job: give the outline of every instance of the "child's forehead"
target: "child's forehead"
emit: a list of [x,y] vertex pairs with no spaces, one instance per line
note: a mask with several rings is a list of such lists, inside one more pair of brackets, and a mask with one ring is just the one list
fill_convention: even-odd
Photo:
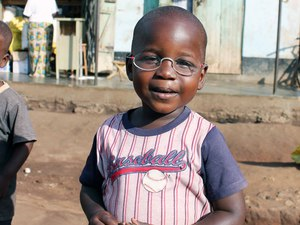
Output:
[[207,42],[207,38],[205,30],[198,18],[191,13],[178,7],[163,7],[152,11],[140,19],[135,28],[132,43],[132,54],[136,54],[149,49],[156,49],[155,52],[162,55],[167,55],[171,58],[172,52],[174,56],[185,52],[190,52],[198,58],[200,52],[200,58],[204,60],[205,58],[205,51]]
[[144,18],[137,24],[135,30],[134,35],[134,39],[136,35],[141,38],[148,38],[145,36],[154,35],[158,33],[165,35],[168,31],[169,35],[173,34],[179,32],[190,33],[192,38],[194,35],[191,34],[200,35],[206,32],[205,31],[202,25],[199,20],[194,18],[194,16],[187,14],[181,14],[177,12],[170,14],[154,14]]
[[173,19],[167,18],[164,18],[145,22],[140,28],[139,31],[135,33],[134,41],[133,44],[136,45],[132,47],[140,47],[139,45],[153,44],[160,43],[166,45],[168,41],[175,43],[179,43],[183,41],[186,42],[190,42],[194,44],[200,44],[202,38],[199,28],[189,21],[182,20],[177,18]]
[[142,23],[141,22],[141,27],[142,29],[146,29],[150,27],[153,27],[158,28],[166,26],[166,25],[176,27],[174,26],[184,24],[189,27],[194,27],[196,30],[197,26],[196,25],[192,20],[185,16],[183,16],[179,14],[178,16],[174,16],[162,15],[158,17],[153,17],[146,20]]

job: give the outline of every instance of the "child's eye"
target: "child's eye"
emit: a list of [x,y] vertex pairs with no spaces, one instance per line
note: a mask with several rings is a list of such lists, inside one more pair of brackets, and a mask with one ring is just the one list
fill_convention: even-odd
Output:
[[138,60],[143,63],[152,64],[159,64],[160,62],[160,61],[159,57],[152,55],[140,55],[137,60]]
[[191,68],[189,69],[195,68],[195,66],[192,62],[182,59],[177,59],[176,61],[176,65],[183,68]]

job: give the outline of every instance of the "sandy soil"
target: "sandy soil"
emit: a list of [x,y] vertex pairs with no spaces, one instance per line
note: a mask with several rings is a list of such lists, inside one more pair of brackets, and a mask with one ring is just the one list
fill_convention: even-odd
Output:
[[[38,140],[29,158],[18,175],[17,203],[16,214],[13,225],[45,225],[88,224],[81,209],[78,198],[80,186],[78,178],[90,148],[93,136],[99,125],[109,115],[78,114],[35,111],[29,111],[38,136]],[[245,191],[246,201],[248,209],[246,224],[267,225],[287,224],[292,225],[300,224],[300,168],[295,165],[290,158],[290,154],[300,143],[299,137],[300,131],[300,126],[288,124],[268,124],[239,123],[235,124],[217,124],[224,134],[232,151],[248,181],[249,185]],[[23,170],[27,167],[31,169],[31,173],[25,174]]]

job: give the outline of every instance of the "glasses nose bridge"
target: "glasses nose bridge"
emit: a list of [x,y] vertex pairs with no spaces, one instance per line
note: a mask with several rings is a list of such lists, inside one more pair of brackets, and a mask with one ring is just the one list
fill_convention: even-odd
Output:
[[[174,66],[175,66],[175,62],[172,58],[168,57],[163,57],[165,58],[161,58],[159,66],[157,68],[157,73],[161,75],[161,76],[168,77],[172,77],[172,78],[176,77],[175,72],[177,72],[177,71]],[[172,62],[171,63],[171,65],[167,64],[167,65],[162,66],[164,60]]]
[[163,57],[165,58],[161,58],[160,63],[160,67],[161,65],[165,59],[166,60],[167,60],[171,62],[173,67],[175,62],[172,58],[168,57]]
[[175,62],[172,58],[168,57],[163,57],[165,58],[161,58],[160,62],[159,67],[161,67],[164,60],[170,61],[171,62],[171,66],[175,71],[174,65],[175,67]]

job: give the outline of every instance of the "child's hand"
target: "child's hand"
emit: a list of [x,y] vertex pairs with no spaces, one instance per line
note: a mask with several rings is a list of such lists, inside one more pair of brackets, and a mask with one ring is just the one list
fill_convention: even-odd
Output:
[[133,225],[150,225],[152,224],[144,223],[139,221],[134,218],[131,219]]
[[115,217],[113,217],[110,213],[102,211],[92,216],[89,221],[89,225],[117,225],[122,224],[117,221]]

